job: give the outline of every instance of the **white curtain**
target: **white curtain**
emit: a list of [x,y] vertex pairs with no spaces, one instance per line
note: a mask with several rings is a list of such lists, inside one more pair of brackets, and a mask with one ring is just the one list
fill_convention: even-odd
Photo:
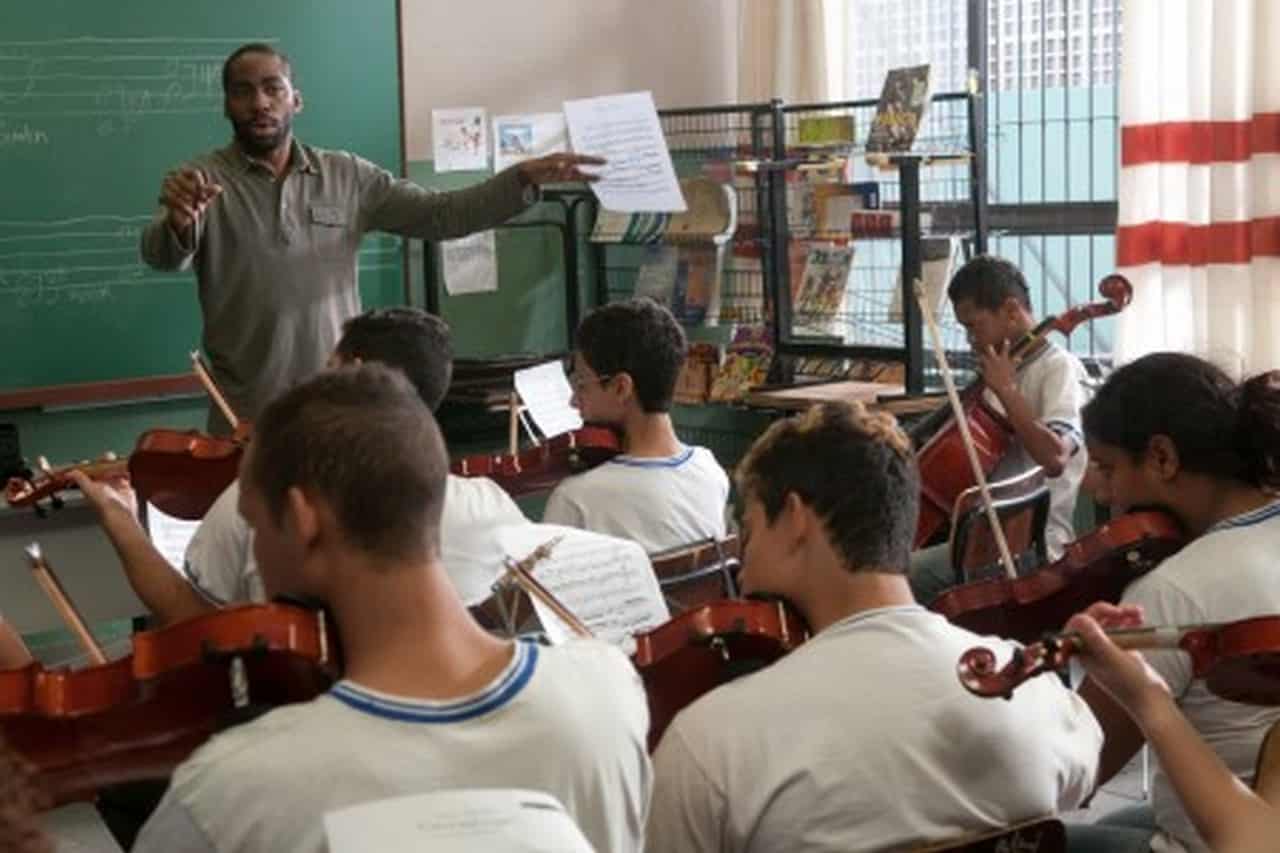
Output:
[[1125,361],[1151,351],[1169,349],[1192,352],[1244,373],[1280,367],[1280,42],[1280,0],[1124,0],[1124,44],[1120,99],[1121,137],[1117,265],[1135,286],[1134,304],[1118,316],[1117,361]]
[[776,96],[792,103],[812,103],[830,99],[827,68],[826,31],[823,0],[740,0],[738,98],[743,103],[765,102]]

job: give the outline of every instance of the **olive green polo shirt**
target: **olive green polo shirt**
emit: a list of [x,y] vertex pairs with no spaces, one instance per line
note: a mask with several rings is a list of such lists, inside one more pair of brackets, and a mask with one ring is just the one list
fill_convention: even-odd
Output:
[[[295,141],[290,169],[280,178],[232,144],[190,162],[223,190],[198,220],[189,246],[169,227],[163,207],[141,234],[141,255],[147,264],[159,270],[195,269],[203,321],[202,343],[216,380],[239,415],[252,420],[276,394],[321,370],[339,338],[342,322],[361,311],[357,278],[357,253],[364,234],[373,230],[432,240],[456,238],[503,223],[536,199],[536,188],[525,189],[511,168],[478,185],[457,192],[433,193],[348,152],[317,149]],[[226,427],[211,411],[210,429]]]

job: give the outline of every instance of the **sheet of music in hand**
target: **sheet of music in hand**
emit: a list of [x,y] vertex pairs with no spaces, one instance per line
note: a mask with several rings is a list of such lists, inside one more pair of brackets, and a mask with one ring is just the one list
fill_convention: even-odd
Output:
[[491,853],[498,850],[513,853],[593,853],[593,848],[556,798],[544,792],[516,789],[471,789],[446,791],[395,798],[344,808],[324,815],[325,827],[330,853],[363,853],[374,850],[384,853],[417,853],[426,849],[436,853]]

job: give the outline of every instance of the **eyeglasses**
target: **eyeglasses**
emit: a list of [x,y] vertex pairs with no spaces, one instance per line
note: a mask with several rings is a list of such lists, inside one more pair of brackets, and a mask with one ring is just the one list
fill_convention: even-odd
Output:
[[569,375],[569,382],[572,389],[575,393],[581,392],[584,387],[593,381],[598,383],[602,386],[618,374],[608,374],[596,376],[584,376],[580,377],[576,374]]

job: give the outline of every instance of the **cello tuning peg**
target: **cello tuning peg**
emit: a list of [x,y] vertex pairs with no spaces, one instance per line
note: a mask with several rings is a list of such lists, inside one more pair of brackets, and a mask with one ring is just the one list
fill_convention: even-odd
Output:
[[64,502],[62,498],[56,495],[50,498],[50,504],[53,509],[60,510],[64,507]]
[[47,474],[51,473],[51,468],[50,464],[45,456],[41,455],[36,458],[36,468],[41,472]]

